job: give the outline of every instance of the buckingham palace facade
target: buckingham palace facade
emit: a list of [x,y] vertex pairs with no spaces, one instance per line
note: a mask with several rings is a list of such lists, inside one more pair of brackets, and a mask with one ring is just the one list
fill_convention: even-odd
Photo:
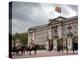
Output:
[[48,51],[48,49],[53,50],[64,49],[64,51],[67,47],[68,50],[72,50],[73,46],[74,46],[73,43],[77,43],[78,45],[78,16],[71,17],[67,18],[65,18],[61,16],[58,17],[53,19],[51,19],[47,22],[49,23],[41,26],[32,27],[28,29],[28,45],[30,45],[32,41],[34,44],[37,44],[47,49]]

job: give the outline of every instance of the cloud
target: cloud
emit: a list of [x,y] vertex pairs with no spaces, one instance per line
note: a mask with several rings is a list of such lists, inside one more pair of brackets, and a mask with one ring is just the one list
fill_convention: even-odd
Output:
[[[10,16],[10,21],[12,19],[12,33],[20,32],[24,32],[28,30],[27,29],[33,26],[44,25],[42,24],[47,24],[49,19],[59,16],[59,13],[55,12],[55,4],[45,4],[41,3],[43,4],[38,3],[24,2],[12,2],[12,6],[10,6],[10,14],[11,12],[11,7],[12,9],[12,18],[11,17],[11,13]],[[65,17],[68,16],[68,17],[72,16],[76,14],[77,14],[78,7],[73,5],[61,5],[62,13],[61,14],[63,15],[60,15]],[[74,14],[73,13],[74,11]]]
[[[29,4],[18,2],[13,2],[12,7],[12,31],[13,33],[18,32],[22,32],[27,31],[27,29],[33,26],[41,25],[48,22],[45,20],[48,20],[48,17],[47,19],[48,16],[47,17],[43,10],[41,10],[41,8],[40,4],[34,3],[36,4],[32,3],[27,3]],[[44,20],[44,21],[43,22],[43,20]]]
[[[69,17],[76,16],[77,14],[77,9],[79,8],[73,9],[73,6],[71,5],[64,5],[63,8],[64,10],[62,12],[63,14],[61,15],[68,18]],[[74,6],[75,8],[75,5]]]

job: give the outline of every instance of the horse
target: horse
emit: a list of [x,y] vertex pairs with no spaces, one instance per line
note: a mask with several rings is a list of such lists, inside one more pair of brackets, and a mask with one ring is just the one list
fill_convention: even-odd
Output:
[[[23,55],[25,52],[25,47],[21,46],[17,47],[13,47],[11,52],[13,52],[12,56],[13,55],[17,54],[15,55]],[[22,54],[19,53],[20,51],[21,53]],[[14,54],[14,53],[15,53],[15,54]]]
[[20,46],[22,47],[18,50],[21,51],[22,56],[24,53],[25,55],[25,46]]
[[39,47],[39,45],[30,45],[29,47],[28,45],[26,49],[28,54],[28,51],[30,56],[31,54],[31,52],[34,51],[35,56],[37,53],[37,51]]

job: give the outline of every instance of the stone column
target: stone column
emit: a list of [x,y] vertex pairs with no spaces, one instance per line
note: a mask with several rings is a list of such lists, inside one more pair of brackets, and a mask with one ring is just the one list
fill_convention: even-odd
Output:
[[[56,51],[57,50],[57,38],[55,36],[58,36],[56,35],[58,33],[54,31],[55,28],[53,28],[52,32],[53,34],[52,34],[54,38],[53,38],[53,50],[55,50]],[[56,28],[57,29],[57,28]],[[57,31],[58,31],[58,30]],[[55,33],[56,33],[56,34]]]
[[62,27],[60,26],[58,26],[58,34],[59,38],[62,38]]
[[34,30],[32,37],[33,42],[35,43],[36,42],[35,37],[35,32]]
[[67,38],[67,40],[68,50],[72,50],[72,38],[68,37],[70,38]]
[[55,50],[56,52],[57,48],[57,40],[53,40],[53,50]]
[[67,40],[68,46],[68,50],[72,50],[72,35],[73,37],[72,30],[72,25],[70,25],[66,28],[68,28],[68,35]]
[[32,36],[33,38],[32,33],[28,33],[28,44],[29,46],[32,40]]
[[48,33],[49,39],[52,39],[52,28],[49,28]]
[[[48,40],[52,40],[52,29],[51,26],[48,30]],[[47,41],[48,45],[47,43],[47,49],[50,49],[49,42],[50,41]]]
[[49,50],[49,43],[50,42],[46,41],[46,49]]

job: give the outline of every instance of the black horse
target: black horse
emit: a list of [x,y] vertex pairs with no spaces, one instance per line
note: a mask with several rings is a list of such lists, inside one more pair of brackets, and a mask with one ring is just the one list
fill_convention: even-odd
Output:
[[[13,54],[11,55],[15,55],[16,54],[17,55],[23,55],[25,52],[25,47],[21,46],[19,47],[13,47],[11,51]],[[21,53],[22,54],[19,53],[20,51]],[[14,54],[14,53],[15,53],[15,54]]]
[[24,50],[27,50],[27,54],[29,51],[29,55],[31,55],[31,51],[34,51],[35,56],[37,53],[38,47],[39,49],[39,45],[33,45],[31,46],[26,46],[28,47]]
[[25,52],[26,50],[28,54],[28,51],[30,56],[31,54],[31,52],[34,51],[35,56],[37,53],[37,51],[39,47],[39,45],[32,45],[32,47],[30,46],[23,46],[15,47],[11,48],[11,52],[13,53],[12,56],[17,55],[21,55],[25,54]]

